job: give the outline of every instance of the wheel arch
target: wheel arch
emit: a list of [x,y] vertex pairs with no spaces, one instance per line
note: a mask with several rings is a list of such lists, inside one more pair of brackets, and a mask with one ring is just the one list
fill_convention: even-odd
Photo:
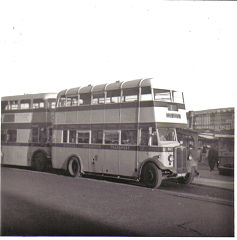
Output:
[[37,153],[43,153],[46,159],[49,161],[50,157],[49,159],[48,154],[44,149],[39,149],[35,150],[32,154],[30,160],[31,158],[31,166],[33,166],[34,161],[34,157],[35,157]]
[[144,160],[139,169],[139,176],[138,174],[139,181],[142,177],[142,171],[145,165],[149,163],[154,163],[152,164],[156,165],[157,168],[161,170],[160,165],[159,167],[159,162],[158,162],[153,158],[149,158],[145,160]]

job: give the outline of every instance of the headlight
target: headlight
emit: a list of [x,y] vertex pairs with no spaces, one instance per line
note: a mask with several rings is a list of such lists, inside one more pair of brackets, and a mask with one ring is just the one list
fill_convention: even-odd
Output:
[[175,159],[174,158],[173,155],[169,155],[168,157],[168,161],[171,162]]
[[188,159],[189,160],[191,161],[193,159],[191,154],[189,154]]

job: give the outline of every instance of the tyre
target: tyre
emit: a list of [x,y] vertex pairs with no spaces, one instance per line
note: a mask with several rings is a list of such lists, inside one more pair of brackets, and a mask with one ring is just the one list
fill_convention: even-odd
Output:
[[80,164],[78,158],[75,157],[71,157],[68,163],[68,172],[70,176],[75,177],[82,175],[81,174],[81,169]]
[[162,178],[162,173],[160,169],[153,163],[150,162],[144,165],[142,172],[142,181],[147,187],[152,188],[159,188],[160,184],[161,186]]
[[180,184],[188,184],[192,183],[193,179],[194,179],[195,173],[194,168],[192,168],[190,173],[187,173],[185,177],[179,178],[178,181]]
[[36,152],[33,157],[33,168],[38,171],[45,171],[48,167],[48,162],[46,156],[43,152]]

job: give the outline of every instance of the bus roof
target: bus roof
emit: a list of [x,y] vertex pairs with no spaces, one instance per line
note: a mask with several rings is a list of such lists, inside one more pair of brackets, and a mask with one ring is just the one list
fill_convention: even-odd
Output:
[[7,101],[18,100],[35,99],[56,99],[57,95],[57,93],[39,93],[37,94],[27,94],[21,95],[9,96],[5,96],[1,98],[1,101]]
[[115,90],[122,89],[132,88],[139,87],[139,86],[144,87],[151,86],[151,78],[147,78],[145,79],[139,79],[127,81],[122,81],[124,82],[117,81],[113,83],[108,84],[104,84],[96,85],[95,86],[89,85],[84,87],[80,87],[62,90],[62,91],[58,93],[58,98],[62,96],[71,97],[69,96],[74,96],[80,94],[93,93],[98,92]]

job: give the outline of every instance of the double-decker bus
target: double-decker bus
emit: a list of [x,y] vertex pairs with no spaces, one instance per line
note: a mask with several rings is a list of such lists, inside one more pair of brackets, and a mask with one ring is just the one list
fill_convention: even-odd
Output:
[[92,85],[64,90],[58,93],[53,130],[52,157],[52,164],[53,168],[66,170],[72,176],[78,176],[86,174],[91,174],[122,178],[128,178],[143,182],[146,186],[154,188],[159,187],[163,179],[170,178],[176,179],[181,183],[190,183],[194,176],[197,164],[189,154],[186,147],[181,145],[177,138],[176,128],[182,128],[187,127],[187,121],[183,93],[171,90],[157,88],[154,81],[150,78],[122,82],[118,81],[110,84]]
[[1,160],[2,164],[20,166],[33,167],[34,169],[42,171],[51,165],[51,150],[52,128],[52,124],[57,94],[49,93],[43,93],[41,94],[29,94],[14,96],[2,97],[1,102],[1,154]]

